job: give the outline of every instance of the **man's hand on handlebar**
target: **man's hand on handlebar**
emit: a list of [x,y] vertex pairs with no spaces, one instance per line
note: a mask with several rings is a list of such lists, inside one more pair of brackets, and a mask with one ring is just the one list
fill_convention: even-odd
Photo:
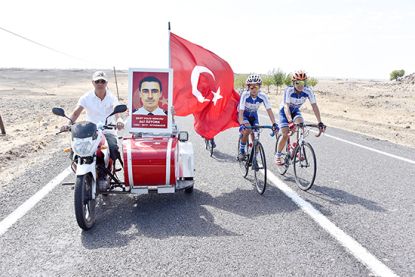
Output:
[[318,125],[318,126],[321,131],[321,132],[325,132],[326,128],[326,124],[325,126],[323,122],[319,122]]
[[295,123],[291,121],[291,122],[288,123],[289,130],[293,133],[297,130],[296,129]]
[[71,130],[71,126],[69,125],[64,125],[60,128],[60,132],[66,132]]
[[272,128],[273,131],[276,135],[279,131],[279,128],[277,123],[273,123]]
[[124,123],[122,122],[117,122],[116,126],[117,130],[120,130],[124,129]]

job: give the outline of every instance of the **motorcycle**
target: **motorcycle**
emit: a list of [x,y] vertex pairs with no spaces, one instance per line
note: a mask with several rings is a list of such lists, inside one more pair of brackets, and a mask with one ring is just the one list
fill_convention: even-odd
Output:
[[[86,121],[76,123],[72,122],[70,118],[65,115],[65,111],[61,108],[52,108],[53,114],[68,118],[71,122],[70,128],[71,134],[71,148],[66,150],[66,152],[71,152],[71,158],[72,160],[71,167],[76,176],[74,191],[74,197],[75,213],[78,224],[82,229],[87,230],[93,227],[95,220],[95,216],[96,198],[99,193],[105,194],[116,186],[123,186],[116,176],[115,161],[111,160],[108,144],[104,134],[105,130],[115,129],[115,124],[107,124],[108,118],[115,114],[124,112],[128,109],[126,105],[117,105],[114,110],[106,119],[105,124],[100,123],[96,124]],[[96,186],[99,178],[101,186]],[[118,181],[112,185],[111,179]],[[62,131],[57,133],[58,134],[66,131]]]
[[[175,123],[172,133],[157,134],[151,133],[133,133],[129,136],[123,138],[122,145],[122,156],[119,160],[122,168],[116,170],[115,163],[110,157],[108,146],[103,131],[116,127],[108,123],[96,125],[90,122],[81,122],[71,125],[71,147],[66,152],[71,152],[72,168],[76,176],[76,183],[68,183],[64,185],[74,185],[75,207],[75,214],[78,225],[85,230],[91,229],[95,223],[95,212],[97,195],[120,194],[147,194],[151,192],[160,193],[174,193],[178,191],[183,191],[189,194],[193,192],[194,178],[194,155],[192,143],[188,141],[190,135],[185,131],[179,131]],[[117,105],[109,116],[126,111],[126,105]],[[62,108],[53,108],[52,112],[56,115],[68,118]],[[105,186],[97,186],[97,180],[105,179]],[[123,182],[118,178],[117,172],[123,170]]]

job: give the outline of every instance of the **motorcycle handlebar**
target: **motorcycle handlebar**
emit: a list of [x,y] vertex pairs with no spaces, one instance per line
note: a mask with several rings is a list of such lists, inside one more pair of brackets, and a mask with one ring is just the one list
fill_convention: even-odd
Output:
[[116,125],[114,124],[106,124],[108,125],[104,125],[103,128],[106,129],[112,130],[116,129]]

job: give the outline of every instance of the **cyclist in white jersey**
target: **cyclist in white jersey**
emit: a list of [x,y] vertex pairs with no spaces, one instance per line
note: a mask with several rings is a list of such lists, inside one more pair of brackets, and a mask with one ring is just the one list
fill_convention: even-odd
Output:
[[262,83],[260,75],[256,74],[252,74],[247,77],[246,83],[248,90],[244,91],[241,95],[240,102],[238,107],[239,123],[241,124],[239,130],[242,135],[240,146],[240,149],[238,157],[241,160],[245,158],[245,154],[246,143],[251,130],[246,129],[246,126],[250,126],[259,125],[258,115],[257,111],[262,104],[263,103],[266,109],[270,119],[272,123],[272,128],[274,132],[278,132],[279,129],[274,116],[271,109],[271,105],[269,101],[268,96],[264,93],[260,91],[260,87]]
[[292,79],[293,85],[286,88],[284,92],[284,96],[280,106],[279,115],[280,126],[283,137],[280,141],[277,147],[277,152],[275,155],[275,161],[277,166],[282,166],[284,163],[281,153],[288,138],[289,131],[295,131],[295,124],[303,123],[304,121],[299,108],[303,105],[308,98],[309,100],[318,123],[319,128],[325,131],[326,127],[321,121],[320,113],[315,96],[311,88],[307,86],[306,81],[308,78],[305,72],[300,70],[294,73]]

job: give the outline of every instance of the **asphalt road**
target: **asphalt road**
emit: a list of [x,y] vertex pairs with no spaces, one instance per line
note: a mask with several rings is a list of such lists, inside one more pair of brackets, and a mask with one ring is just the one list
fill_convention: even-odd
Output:
[[[391,273],[401,276],[415,276],[415,243],[414,196],[415,162],[415,150],[329,127],[327,135],[320,138],[308,137],[315,149],[318,161],[318,170],[315,184],[310,191],[304,192],[297,188],[290,168],[285,177],[280,178],[272,162],[275,139],[268,136],[266,130],[260,137],[268,154],[267,159],[270,171],[316,210],[376,258],[376,265],[381,265],[390,271],[376,272],[311,217],[271,181],[264,195],[257,195],[249,179],[241,178],[236,160],[237,127],[216,136],[217,148],[212,158],[204,148],[204,141],[192,131],[192,117],[178,118],[180,129],[189,130],[195,153],[196,178],[194,194],[179,193],[166,195],[114,195],[99,203],[96,226],[88,232],[82,231],[76,223],[73,207],[73,189],[59,185],[0,236],[0,276],[75,276],[182,275],[309,276],[370,276]],[[0,193],[0,221],[4,219],[51,180],[69,166],[67,156],[59,149],[53,149],[48,163],[29,166],[25,174],[9,183]],[[396,158],[342,141],[337,138],[408,159]],[[64,181],[73,181],[75,175],[71,174]]]

